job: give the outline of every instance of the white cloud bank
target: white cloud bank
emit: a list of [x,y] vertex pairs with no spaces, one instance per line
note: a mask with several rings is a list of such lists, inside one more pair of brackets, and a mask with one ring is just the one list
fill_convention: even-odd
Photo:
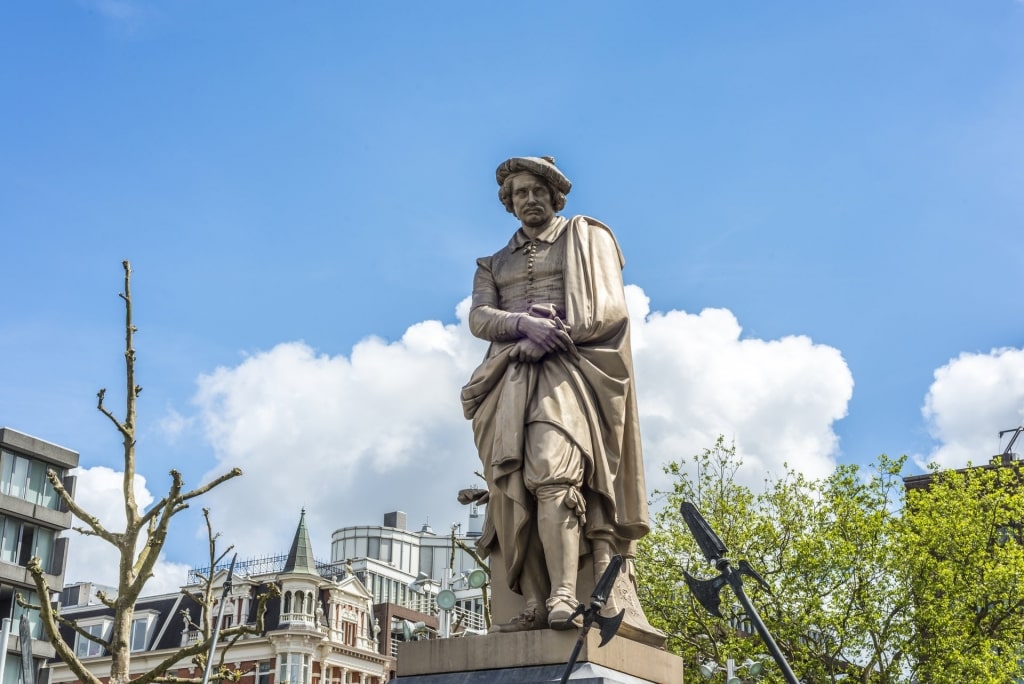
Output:
[[[467,511],[454,501],[457,489],[482,482],[473,474],[479,467],[469,423],[463,419],[458,393],[486,349],[467,329],[468,299],[457,307],[455,324],[426,321],[411,326],[399,341],[364,338],[347,356],[322,354],[301,342],[286,342],[199,377],[193,416],[170,411],[163,425],[170,439],[199,428],[217,458],[206,479],[238,466],[246,472],[204,498],[224,544],[234,545],[242,559],[287,551],[301,510],[305,509],[317,559],[330,559],[330,535],[338,527],[381,524],[384,512],[407,511],[412,530],[427,522],[442,535],[450,523],[466,521]],[[633,349],[649,491],[669,486],[661,467],[712,446],[720,433],[735,442],[745,464],[737,476],[750,486],[761,486],[766,473],[780,473],[784,463],[812,477],[826,476],[834,468],[838,442],[832,426],[846,414],[854,379],[839,351],[799,335],[770,340],[743,338],[740,324],[729,310],[651,312],[644,291],[632,285],[626,289],[633,321]],[[988,458],[977,446],[994,443],[995,432],[1024,423],[1024,349],[998,349],[986,354],[963,354],[937,370],[922,411],[939,446],[926,458],[952,468]],[[103,467],[79,471],[78,501],[105,520],[123,521],[120,474]],[[117,564],[107,545],[73,534],[68,580],[114,583]],[[206,537],[201,529],[191,535],[179,525],[175,534],[192,539],[176,549],[182,563],[162,562],[146,593],[176,591],[190,565],[204,564],[195,542]],[[140,476],[136,491],[143,506],[153,501]]]
[[[355,346],[350,356],[321,354],[300,342],[283,343],[201,377],[195,399],[198,416],[219,463],[210,475],[239,465],[246,474],[213,496],[216,507],[228,507],[232,516],[217,515],[218,524],[243,555],[286,551],[301,509],[305,508],[319,557],[329,558],[328,538],[335,529],[348,525],[379,524],[385,511],[406,510],[413,530],[429,521],[442,534],[450,523],[466,521],[467,511],[454,501],[457,489],[481,482],[473,473],[479,469],[469,423],[462,418],[458,392],[484,353],[485,345],[471,336],[466,323],[468,300],[458,305],[456,325],[427,321],[412,326],[398,342],[367,338]],[[661,466],[712,446],[720,433],[734,439],[747,464],[741,476],[751,484],[761,484],[766,471],[781,472],[783,461],[815,478],[831,472],[838,443],[832,425],[845,415],[854,381],[839,351],[796,336],[770,341],[741,338],[741,328],[730,311],[651,313],[644,292],[633,285],[627,289],[633,321],[633,345],[649,488],[662,484]]]
[[[986,353],[964,353],[935,371],[934,380],[927,394],[922,411],[931,435],[941,444],[926,457],[914,459],[921,465],[933,461],[944,467],[961,468],[970,462],[976,464],[985,462],[998,451],[997,435],[999,431],[1024,425],[1024,349],[1000,348]],[[1024,451],[1024,445],[1019,442],[1013,448],[1018,453]]]
[[[362,341],[347,356],[322,354],[301,342],[286,342],[199,377],[195,415],[185,417],[171,411],[166,422],[171,438],[198,425],[217,457],[205,480],[237,466],[245,473],[204,498],[225,544],[233,544],[242,559],[286,552],[303,508],[318,559],[330,559],[330,534],[339,527],[381,524],[384,512],[407,511],[412,530],[429,521],[437,533],[446,533],[449,523],[466,521],[468,511],[454,500],[458,489],[481,483],[470,423],[463,418],[458,392],[482,357],[486,346],[468,333],[468,299],[457,306],[455,325],[430,320],[411,326],[400,340],[389,343],[373,336]],[[752,486],[761,486],[766,472],[780,473],[784,462],[814,478],[831,473],[838,444],[832,425],[846,414],[854,379],[839,351],[797,335],[775,340],[744,339],[737,319],[728,310],[650,312],[648,299],[641,289],[632,285],[626,289],[633,321],[633,348],[649,490],[668,486],[661,467],[712,446],[720,433],[735,441],[746,464],[738,476]],[[112,485],[80,487],[91,492],[86,507],[120,501]],[[75,560],[76,566],[99,568],[103,560],[91,556]],[[180,560],[193,565],[203,564],[200,554]],[[178,565],[172,580],[181,583],[185,571]]]

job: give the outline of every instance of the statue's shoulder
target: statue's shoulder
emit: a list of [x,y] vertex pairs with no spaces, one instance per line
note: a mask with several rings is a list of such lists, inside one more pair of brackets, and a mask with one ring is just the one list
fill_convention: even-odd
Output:
[[602,251],[616,254],[621,268],[625,263],[620,246],[611,228],[606,224],[595,218],[583,215],[575,215],[568,222],[569,230],[577,234],[576,240],[581,243],[585,242]]
[[492,268],[492,264],[502,259],[512,251],[512,240],[506,244],[496,252],[488,256],[479,257],[476,261],[478,267],[489,270]]
[[607,224],[593,217],[584,215],[574,215],[569,220],[569,225],[580,231],[585,231],[591,233],[606,234],[615,240],[614,232]]

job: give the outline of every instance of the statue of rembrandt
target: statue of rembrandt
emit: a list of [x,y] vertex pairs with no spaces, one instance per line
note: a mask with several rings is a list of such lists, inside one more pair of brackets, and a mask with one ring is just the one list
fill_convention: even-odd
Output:
[[[465,415],[472,420],[474,437],[488,485],[487,519],[478,546],[483,555],[495,551],[509,588],[524,599],[525,610],[494,629],[505,632],[544,628],[567,629],[578,601],[577,578],[600,577],[615,553],[632,559],[635,542],[648,532],[648,515],[630,344],[630,331],[622,280],[623,257],[611,229],[591,217],[560,215],[572,184],[549,157],[514,157],[500,164],[496,173],[501,203],[522,222],[508,243],[493,255],[477,261],[469,323],[473,335],[491,342],[485,357],[461,392]],[[651,631],[640,611],[639,622]]]

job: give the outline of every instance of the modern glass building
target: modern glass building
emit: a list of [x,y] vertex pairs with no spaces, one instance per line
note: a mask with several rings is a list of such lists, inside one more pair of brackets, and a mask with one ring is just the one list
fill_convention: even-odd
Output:
[[[429,525],[423,525],[419,531],[409,531],[406,514],[398,511],[385,514],[382,525],[343,527],[332,534],[331,563],[347,563],[373,597],[374,604],[392,604],[427,615],[444,616],[437,604],[437,596],[444,587],[455,593],[455,605],[449,617],[453,634],[461,630],[486,631],[484,591],[470,586],[468,575],[480,567],[475,558],[458,544],[472,549],[482,529],[483,514],[473,505],[466,530],[460,524],[437,534]],[[402,633],[402,625],[391,625],[392,634]]]
[[[78,453],[9,428],[0,428],[0,617],[3,627],[0,636],[0,684],[18,684],[21,668],[21,617],[26,616],[37,682],[43,682],[40,666],[56,653],[45,637],[36,611],[23,609],[14,598],[19,593],[30,603],[54,599],[63,589],[68,539],[61,534],[71,527],[72,517],[47,476],[47,471],[52,471],[65,489],[74,495],[75,478],[67,474],[78,465]],[[34,580],[26,566],[33,557],[39,557],[50,596],[39,597]]]

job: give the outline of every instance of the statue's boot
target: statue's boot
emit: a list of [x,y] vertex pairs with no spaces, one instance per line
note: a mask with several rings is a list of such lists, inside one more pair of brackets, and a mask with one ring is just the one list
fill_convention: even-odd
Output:
[[538,527],[551,586],[551,594],[546,603],[549,626],[554,629],[569,629],[575,625],[570,619],[578,604],[576,597],[576,580],[578,569],[580,537],[580,526],[577,514],[557,498],[548,499],[540,498],[538,502]]

